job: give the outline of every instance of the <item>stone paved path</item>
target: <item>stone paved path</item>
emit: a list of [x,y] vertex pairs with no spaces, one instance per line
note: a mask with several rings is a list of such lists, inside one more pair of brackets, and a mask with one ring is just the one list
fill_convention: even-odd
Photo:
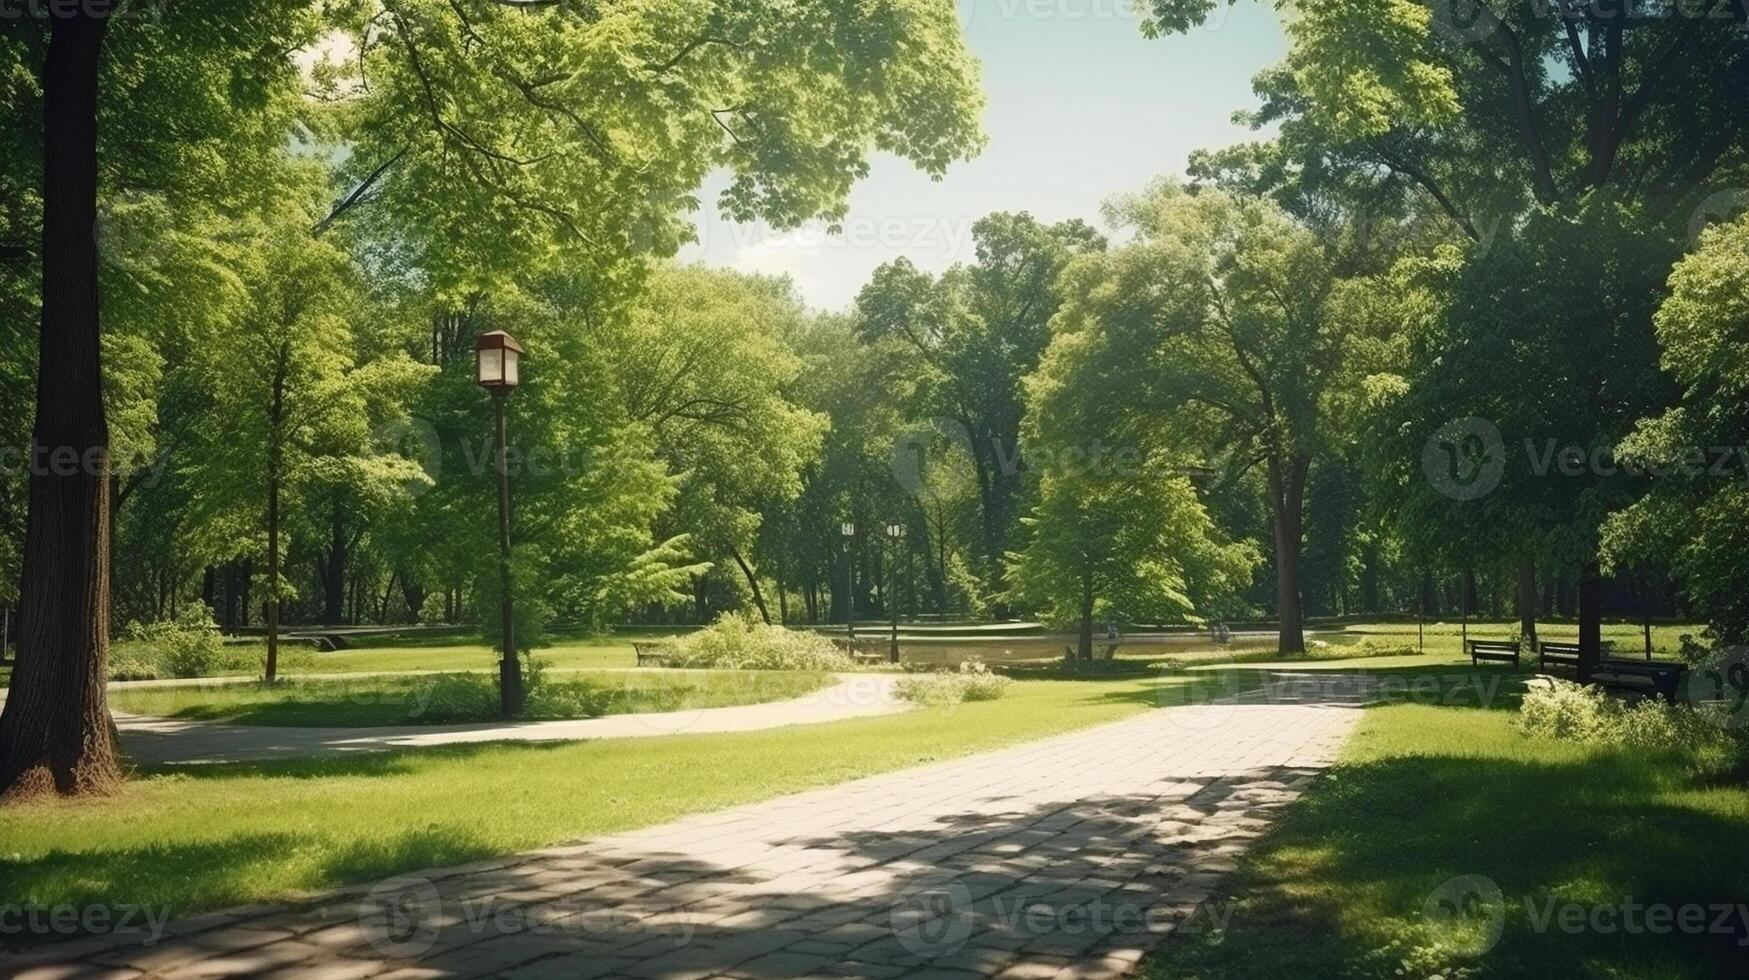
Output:
[[551,741],[750,731],[893,713],[909,707],[895,695],[896,674],[843,674],[838,684],[794,699],[760,704],[622,715],[562,721],[444,725],[316,728],[231,725],[114,713],[124,749],[132,761],[147,765],[246,761],[487,741]]
[[1357,716],[1358,694],[1324,688],[1310,696],[1240,697],[1226,703],[1169,708],[1064,736],[688,818],[650,829],[464,867],[428,871],[328,895],[298,907],[256,907],[174,922],[156,944],[101,936],[43,947],[0,967],[24,980],[97,976],[325,978],[553,977],[1090,977],[1122,975],[1166,935],[1219,931],[1227,913],[1207,897],[1244,847],[1333,758]]

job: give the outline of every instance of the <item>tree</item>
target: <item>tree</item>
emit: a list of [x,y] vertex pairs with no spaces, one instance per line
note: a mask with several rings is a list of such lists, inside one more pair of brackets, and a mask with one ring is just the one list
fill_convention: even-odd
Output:
[[1026,213],[997,213],[980,218],[973,226],[977,262],[951,268],[937,280],[919,271],[905,258],[880,267],[858,296],[859,330],[870,340],[890,339],[914,349],[924,378],[921,404],[912,408],[916,416],[930,415],[958,428],[960,450],[969,454],[978,492],[981,550],[988,587],[999,590],[1007,539],[1015,520],[1015,502],[1023,483],[1020,435],[1023,406],[1022,379],[1035,368],[1050,339],[1049,322],[1061,303],[1055,286],[1062,269],[1078,254],[1104,248],[1104,239],[1078,219],[1047,225]]
[[1672,565],[1695,609],[1705,616],[1720,643],[1749,643],[1749,576],[1736,545],[1749,519],[1744,448],[1749,442],[1749,279],[1749,216],[1706,231],[1699,247],[1675,265],[1667,296],[1655,317],[1663,367],[1683,389],[1678,405],[1640,421],[1616,449],[1624,465],[1650,475],[1651,493],[1610,517],[1603,529],[1604,559],[1617,567]]
[[[1299,567],[1303,538],[1303,504],[1308,472],[1344,424],[1341,414],[1349,408],[1349,329],[1329,311],[1335,281],[1318,242],[1271,203],[1210,190],[1194,193],[1164,181],[1141,195],[1116,201],[1108,210],[1115,223],[1134,230],[1134,240],[1103,255],[1087,255],[1069,267],[1063,286],[1067,299],[1053,326],[1058,334],[1039,374],[1035,395],[1066,419],[1065,432],[1108,433],[1114,449],[1146,455],[1159,448],[1177,456],[1228,454],[1238,472],[1262,469],[1271,526],[1281,653],[1303,653],[1303,614]],[[1097,402],[1070,397],[1078,388],[1105,393]]]
[[[1562,222],[1588,224],[1607,206],[1621,208],[1648,233],[1675,237],[1720,187],[1740,186],[1749,156],[1749,55],[1740,40],[1748,9],[1674,1],[1531,4],[1437,0],[1320,0],[1295,4],[1286,61],[1257,78],[1264,108],[1252,121],[1279,127],[1280,137],[1270,145],[1204,162],[1293,198],[1302,189],[1368,182],[1408,185],[1476,246],[1471,260],[1487,264],[1500,250],[1497,240],[1521,232],[1541,212],[1543,230]],[[1568,350],[1604,350],[1621,329],[1619,308],[1567,279],[1573,267],[1591,262],[1597,242],[1549,236],[1539,249],[1516,250],[1534,278],[1563,282],[1568,305],[1554,322],[1538,322],[1513,311],[1527,346],[1543,349],[1572,338],[1565,312],[1604,326]],[[1600,653],[1601,583],[1596,552],[1577,553],[1597,541],[1597,496],[1564,504],[1560,514],[1590,516],[1560,528],[1538,527],[1534,536],[1554,539],[1549,556],[1581,571],[1581,643],[1586,668]],[[1622,376],[1597,380],[1610,392],[1567,390],[1595,414],[1580,420],[1564,412],[1565,438],[1587,447],[1619,437],[1623,427],[1612,393],[1631,390],[1646,365],[1612,357]],[[1151,36],[1187,30],[1210,14],[1215,0],[1152,0],[1142,30]],[[1651,323],[1641,322],[1628,346],[1642,351]],[[1518,389],[1500,389],[1494,397],[1510,400]],[[1651,276],[1660,280],[1673,254]]]
[[[784,223],[842,215],[846,193],[875,146],[894,150],[934,173],[977,148],[975,73],[950,9],[917,0],[850,5],[824,2],[596,6],[564,3],[532,12],[482,0],[385,0],[324,6],[351,34],[368,78],[352,78],[330,61],[314,71],[315,92],[338,110],[297,135],[334,135],[350,144],[357,179],[317,232],[368,201],[381,220],[370,239],[380,255],[400,250],[450,299],[501,284],[569,247],[608,282],[630,279],[642,256],[675,248],[694,189],[713,166],[736,175],[722,204],[738,216],[762,215]],[[41,34],[49,38],[42,64],[43,358],[35,414],[38,440],[93,463],[70,475],[33,478],[25,550],[25,631],[30,637],[0,729],[0,793],[77,792],[111,785],[116,774],[101,691],[107,629],[108,493],[94,241],[100,127],[110,174],[134,180],[133,162],[151,162],[146,186],[183,164],[174,150],[208,117],[149,100],[145,93],[210,95],[234,109],[253,109],[299,79],[294,54],[312,48],[327,28],[305,0],[221,0],[109,29],[110,3],[99,0],[20,31],[26,42],[4,53],[28,64]],[[252,131],[251,146],[283,154],[292,130]],[[200,86],[186,71],[171,85],[156,73],[192,63],[224,81]],[[120,112],[100,113],[98,86],[107,77]]]
[[1048,470],[1039,477],[1038,503],[1023,521],[1028,535],[1022,549],[1010,556],[1009,579],[1016,605],[1041,610],[1047,622],[1077,624],[1077,657],[1091,660],[1095,619],[1156,623],[1194,620],[1200,613],[1218,611],[1249,578],[1256,556],[1248,544],[1224,544],[1188,479],[1157,463],[1138,467],[1133,472],[1095,467]]
[[656,450],[680,485],[679,502],[669,521],[688,532],[707,557],[739,568],[763,620],[772,622],[755,565],[762,514],[786,505],[802,491],[801,471],[816,458],[828,421],[795,403],[791,393],[803,366],[789,345],[800,329],[805,314],[786,281],[755,278],[700,268],[669,268],[659,271],[619,327],[612,342],[620,354],[617,371],[630,417],[651,430]]
[[[259,515],[259,521],[247,521],[265,532],[264,548],[267,642],[264,677],[270,683],[276,679],[279,623],[287,586],[282,569],[288,498],[310,485],[357,487],[364,495],[391,493],[425,477],[417,463],[373,446],[370,429],[399,415],[424,372],[404,356],[357,364],[350,320],[357,313],[357,273],[348,256],[333,245],[308,236],[309,216],[294,207],[283,220],[264,230],[253,251],[258,259],[243,320],[206,354],[214,411],[213,441],[197,469],[208,520],[223,520],[228,513]],[[255,448],[257,453],[222,450],[221,446]]]

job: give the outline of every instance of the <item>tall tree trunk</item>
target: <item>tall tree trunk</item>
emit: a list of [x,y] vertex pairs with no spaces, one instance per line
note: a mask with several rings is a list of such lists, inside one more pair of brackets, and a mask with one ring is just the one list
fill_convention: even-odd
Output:
[[51,18],[49,46],[43,68],[44,134],[41,333],[33,452],[48,454],[30,478],[20,604],[19,652],[0,722],[0,799],[17,800],[52,793],[67,795],[110,792],[121,781],[117,743],[105,693],[109,613],[109,514],[108,435],[103,402],[95,229],[97,190],[96,126],[99,70],[110,5],[102,0],[88,0]]
[[1093,587],[1093,580],[1091,574],[1084,574],[1082,579],[1077,656],[1081,660],[1088,661],[1093,659],[1093,617],[1095,597]]
[[1283,460],[1272,457],[1269,462],[1270,506],[1272,518],[1277,577],[1277,615],[1279,626],[1278,653],[1285,655],[1296,655],[1305,653],[1304,613],[1299,570],[1302,542],[1304,486],[1310,460],[1298,458]]
[[265,610],[267,633],[267,645],[264,673],[264,681],[270,685],[276,681],[280,614],[280,591],[279,576],[280,554],[280,499],[278,451],[277,446],[270,451],[267,511],[268,543],[266,576],[268,588]]
[[1579,635],[1579,677],[1582,682],[1588,681],[1601,658],[1601,627],[1603,591],[1603,582],[1597,561],[1588,561],[1581,569],[1578,603]]
[[346,533],[344,508],[337,494],[333,504],[330,523],[330,542],[323,573],[324,603],[323,624],[329,626],[340,625],[344,617],[344,608],[346,576],[345,572],[348,548]]
[[1535,560],[1530,558],[1525,558],[1519,562],[1516,596],[1516,603],[1520,624],[1521,638],[1533,648],[1537,641],[1537,617],[1536,613],[1538,594]]

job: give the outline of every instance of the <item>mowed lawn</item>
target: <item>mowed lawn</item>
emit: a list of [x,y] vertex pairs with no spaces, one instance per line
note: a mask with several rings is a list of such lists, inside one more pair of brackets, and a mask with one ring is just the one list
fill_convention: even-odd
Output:
[[794,729],[556,744],[489,744],[283,762],[202,766],[138,776],[113,798],[79,802],[54,801],[0,809],[0,874],[8,900],[28,905],[105,902],[160,904],[182,914],[371,880],[412,869],[467,861],[670,820],[686,813],[724,807],[1111,721],[1150,709],[1191,679],[1018,682],[1004,699]]
[[[1742,775],[1708,780],[1689,775],[1684,753],[1589,746],[1522,736],[1512,727],[1518,701],[1515,681],[1482,709],[1405,696],[1366,711],[1338,767],[1321,777],[1250,854],[1212,906],[1228,918],[1225,930],[1173,941],[1146,961],[1148,977],[1218,980],[1288,976],[1379,978],[1585,977],[1632,978],[1742,977],[1749,957],[1749,881],[1749,792]],[[1723,915],[1721,929],[1697,935],[1651,934],[1642,911],[1632,933],[1621,910],[1625,903],[1704,907],[1708,929]],[[1603,928],[1584,924],[1570,932],[1558,916],[1590,918],[1599,908]],[[1443,690],[1462,690],[1461,674],[1448,674]],[[1497,943],[1488,945],[1495,914],[1503,924]],[[1474,916],[1446,915],[1462,901]],[[1498,889],[1498,898],[1479,883],[1478,875]],[[1471,678],[1499,677],[1484,667]]]
[[[256,682],[115,687],[109,693],[110,704],[117,710],[135,714],[263,726],[364,726],[441,724],[498,720],[500,706],[495,674],[444,674],[343,678],[286,678],[271,686]],[[822,672],[700,670],[546,671],[529,695],[520,721],[599,717],[618,714],[687,710],[760,703],[800,697],[838,682],[834,675]]]

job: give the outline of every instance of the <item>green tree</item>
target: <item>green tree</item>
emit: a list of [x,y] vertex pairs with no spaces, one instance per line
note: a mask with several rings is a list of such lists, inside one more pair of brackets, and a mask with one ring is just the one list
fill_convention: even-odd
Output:
[[1610,517],[1604,528],[1604,558],[1616,566],[1673,567],[1695,609],[1707,618],[1718,639],[1729,644],[1749,643],[1749,576],[1736,545],[1749,517],[1749,463],[1743,447],[1749,446],[1749,301],[1749,216],[1706,231],[1699,247],[1677,263],[1669,283],[1669,294],[1655,316],[1663,367],[1682,389],[1678,405],[1641,421],[1617,448],[1623,464],[1651,474],[1652,493]]
[[[1223,453],[1236,471],[1262,470],[1270,518],[1281,653],[1303,653],[1303,606],[1299,569],[1303,537],[1303,504],[1308,472],[1342,430],[1353,404],[1350,325],[1330,309],[1337,283],[1317,239],[1268,202],[1207,190],[1196,194],[1164,181],[1143,194],[1116,201],[1109,209],[1114,222],[1134,230],[1134,240],[1105,254],[1086,256],[1070,267],[1063,286],[1067,299],[1055,322],[1057,335],[1035,382],[1041,412],[1062,414],[1066,432],[1106,433],[1114,448],[1147,456],[1157,451]],[[1102,392],[1099,400],[1076,397],[1080,390]]]
[[1203,613],[1219,613],[1249,578],[1256,558],[1250,545],[1224,543],[1188,479],[1159,464],[1145,464],[1130,472],[1092,467],[1049,470],[1039,477],[1038,503],[1022,521],[1027,531],[1023,548],[1010,556],[1009,579],[1015,605],[1040,611],[1050,623],[1077,625],[1077,657],[1092,659],[1094,622],[1105,619],[1153,623],[1193,621]]

